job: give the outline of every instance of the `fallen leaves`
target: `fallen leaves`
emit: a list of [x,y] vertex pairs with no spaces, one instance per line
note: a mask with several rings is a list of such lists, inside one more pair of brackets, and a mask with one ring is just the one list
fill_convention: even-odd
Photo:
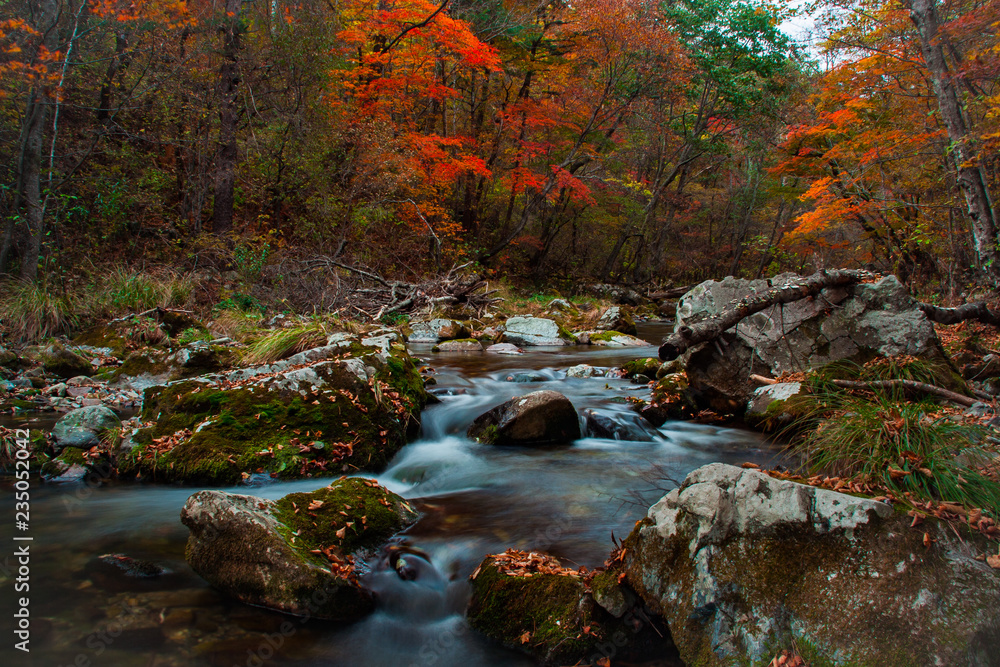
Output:
[[787,650],[783,650],[782,652],[773,658],[768,667],[808,667],[808,665],[801,656],[795,652]]
[[526,552],[511,548],[506,550],[503,554],[493,556],[493,563],[501,573],[509,576],[530,577],[536,574],[549,574],[565,576],[581,577],[584,572],[564,567],[556,558],[537,552]]

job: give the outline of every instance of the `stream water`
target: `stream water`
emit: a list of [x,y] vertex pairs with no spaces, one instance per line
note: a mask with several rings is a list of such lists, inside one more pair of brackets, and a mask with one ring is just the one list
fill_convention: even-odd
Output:
[[[377,481],[415,502],[424,515],[406,536],[409,544],[427,554],[432,565],[410,582],[400,579],[393,570],[376,568],[369,583],[379,596],[377,612],[357,623],[345,625],[297,619],[226,600],[187,567],[183,555],[188,530],[179,522],[179,511],[194,488],[114,484],[100,488],[41,485],[31,489],[31,652],[13,650],[14,581],[13,488],[4,482],[0,566],[1,665],[53,666],[131,665],[292,666],[507,666],[536,664],[529,658],[496,645],[469,629],[462,615],[468,598],[467,578],[485,555],[513,547],[548,551],[568,564],[598,567],[612,549],[612,535],[623,539],[651,504],[694,468],[712,461],[770,463],[780,455],[751,432],[673,421],[656,430],[642,423],[623,398],[630,396],[648,398],[648,387],[610,378],[567,379],[565,369],[578,363],[614,368],[637,356],[655,355],[655,348],[588,348],[534,349],[521,356],[433,354],[428,347],[413,346],[412,352],[435,368],[437,403],[424,410],[422,437],[404,448]],[[497,448],[470,442],[463,433],[475,417],[512,396],[545,387],[565,393],[579,410],[591,408],[627,426],[640,441],[583,438],[566,447],[535,449]],[[106,553],[121,553],[165,566],[171,574],[146,580],[118,576],[95,560]],[[330,480],[312,479],[228,489],[269,498],[320,488]],[[641,324],[640,336],[655,343],[667,332],[663,325]],[[544,378],[527,384],[507,381],[507,375],[533,371]],[[677,664],[668,658],[653,664]]]

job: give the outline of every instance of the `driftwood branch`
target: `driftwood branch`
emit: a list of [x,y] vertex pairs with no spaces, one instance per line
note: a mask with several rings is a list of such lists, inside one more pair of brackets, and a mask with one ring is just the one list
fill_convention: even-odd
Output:
[[866,390],[900,388],[916,392],[938,396],[963,406],[970,407],[975,404],[976,400],[967,396],[933,385],[910,380],[899,379],[875,381],[856,381],[835,379],[831,382],[838,387],[849,389],[862,389]]
[[822,271],[784,286],[775,286],[762,293],[749,295],[738,301],[731,307],[713,317],[689,326],[682,326],[664,341],[659,348],[659,359],[666,361],[675,359],[692,346],[714,339],[747,317],[775,305],[788,303],[815,295],[827,288],[851,285],[873,277],[870,272],[858,270],[836,270],[834,271]]
[[959,323],[970,319],[994,326],[1000,327],[1000,313],[990,310],[983,301],[952,308],[945,308],[926,303],[919,303],[918,308],[933,322],[946,325]]
[[647,297],[654,301],[658,301],[668,299],[677,299],[681,297],[686,293],[692,289],[695,285],[687,285],[685,286],[677,287],[648,293]]

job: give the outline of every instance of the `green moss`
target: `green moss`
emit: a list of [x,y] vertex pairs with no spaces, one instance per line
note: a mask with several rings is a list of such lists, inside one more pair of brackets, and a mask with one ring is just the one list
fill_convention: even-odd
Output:
[[[403,498],[372,482],[358,478],[342,478],[329,486],[312,492],[290,494],[277,501],[274,514],[286,529],[285,537],[303,558],[317,560],[323,566],[323,557],[309,551],[334,546],[344,555],[374,548],[402,530],[416,519],[417,514]],[[336,536],[339,530],[344,530],[344,537]]]
[[[141,417],[156,424],[140,433],[135,440],[141,443],[119,466],[130,474],[141,474],[165,481],[232,483],[240,481],[245,473],[268,473],[284,478],[339,474],[353,470],[381,470],[409,438],[419,432],[419,413],[427,399],[420,376],[411,359],[392,356],[377,373],[371,387],[337,364],[324,367],[325,388],[307,394],[250,386],[222,390],[194,380],[146,389]],[[160,452],[152,445],[153,439],[170,436],[186,428],[194,432],[168,451]]]
[[148,349],[131,353],[115,371],[115,379],[125,376],[135,377],[146,374],[154,376],[166,375],[170,371],[170,367],[165,361],[166,353],[157,350]]
[[651,380],[656,379],[656,375],[661,365],[660,359],[652,358],[639,358],[626,363],[623,367],[625,377],[630,378],[634,378],[637,376],[642,376]]
[[128,350],[130,340],[112,325],[100,325],[90,328],[79,335],[72,341],[76,345],[83,345],[102,348],[110,348],[116,357],[123,357]]
[[84,451],[76,447],[67,447],[62,450],[58,456],[45,462],[40,469],[42,473],[49,476],[57,476],[61,474],[70,467],[74,465],[78,465],[85,466],[87,462]]
[[[509,576],[503,573],[487,558],[472,581],[473,599],[468,615],[470,626],[509,646],[524,649],[548,662],[559,664],[569,664],[581,657],[587,656],[601,635],[596,626],[592,624],[593,604],[580,604],[586,592],[583,582],[576,577],[548,574],[535,574],[531,576]],[[583,634],[583,626],[591,626],[591,634]]]
[[609,331],[597,332],[590,335],[590,339],[593,343],[595,341],[602,342],[612,342],[615,337],[621,337],[626,335],[623,333],[611,330],[607,330]]
[[558,336],[563,339],[573,342],[577,342],[577,336],[571,332],[561,324],[558,324]]
[[489,424],[476,436],[476,440],[484,444],[491,445],[495,444],[499,438],[499,427],[495,424]]

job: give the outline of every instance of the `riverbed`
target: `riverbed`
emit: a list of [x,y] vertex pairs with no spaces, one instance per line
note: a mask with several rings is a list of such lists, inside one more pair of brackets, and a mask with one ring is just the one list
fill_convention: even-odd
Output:
[[[545,550],[572,566],[598,567],[653,502],[697,467],[713,461],[771,463],[781,455],[756,434],[738,429],[675,421],[653,429],[631,410],[628,397],[649,398],[649,387],[618,378],[569,378],[564,371],[577,363],[612,369],[635,357],[655,356],[656,348],[532,348],[521,356],[431,352],[430,346],[413,346],[410,351],[433,369],[431,390],[441,400],[423,411],[421,437],[402,449],[385,472],[373,478],[416,504],[423,517],[406,535],[408,545],[428,555],[434,570],[412,581],[402,581],[393,570],[375,565],[369,581],[379,598],[376,613],[350,625],[301,620],[224,599],[189,569],[183,559],[187,530],[179,521],[180,508],[195,488],[149,485],[70,486],[33,485],[31,507],[30,654],[13,650],[14,636],[7,630],[0,646],[0,665],[257,666],[508,666],[537,664],[531,659],[495,644],[467,628],[463,614],[468,595],[467,578],[485,555],[510,548]],[[463,433],[476,416],[513,396],[544,388],[560,391],[580,410],[593,409],[625,426],[635,441],[584,438],[567,446],[535,449],[489,447],[468,440]],[[169,570],[167,575],[146,579],[127,578],[95,561],[108,552],[148,560]],[[270,498],[323,487],[330,480],[319,478],[225,489]],[[4,484],[4,544],[13,545],[13,488]],[[16,596],[12,577],[1,573],[3,618],[11,620]],[[639,336],[656,344],[667,331],[662,324],[643,324]],[[508,381],[519,373],[537,373],[533,382]],[[6,546],[0,557],[11,564],[14,548]],[[667,655],[652,666],[678,663]]]

